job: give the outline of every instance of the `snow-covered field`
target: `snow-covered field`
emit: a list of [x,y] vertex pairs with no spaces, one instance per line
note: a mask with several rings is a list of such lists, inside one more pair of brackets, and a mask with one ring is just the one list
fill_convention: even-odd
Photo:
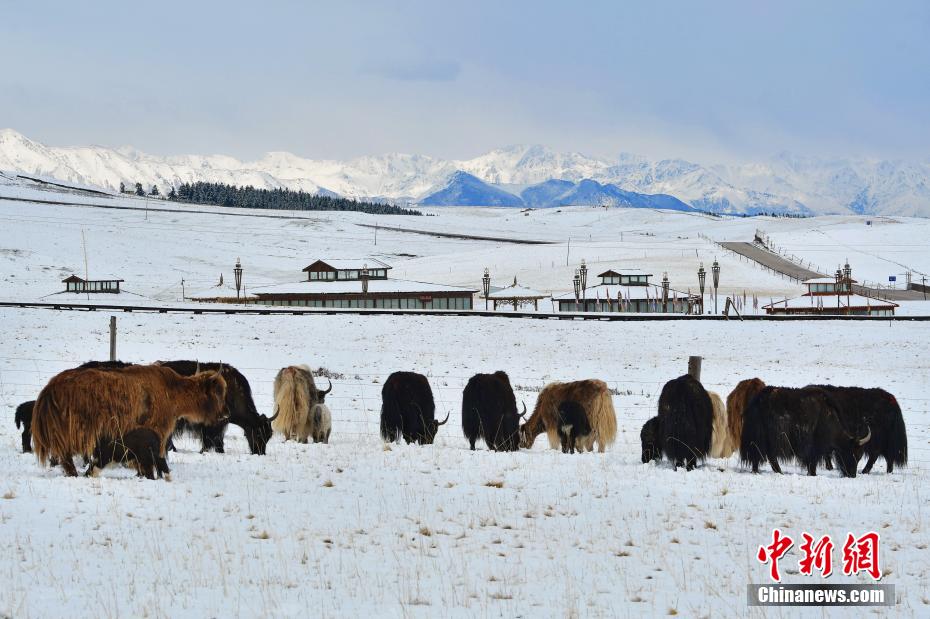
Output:
[[[930,400],[924,388],[930,375],[930,322],[609,323],[410,316],[195,316],[119,313],[118,355],[128,362],[187,357],[232,363],[249,378],[261,412],[270,412],[272,378],[280,367],[298,362],[339,375],[329,399],[335,423],[330,446],[272,442],[265,457],[251,456],[237,429],[231,429],[227,455],[201,454],[191,441],[171,456],[173,482],[137,481],[128,470],[111,469],[98,479],[67,479],[22,454],[11,411],[60,370],[107,355],[107,314],[0,308],[0,408],[7,411],[0,438],[0,614],[17,617],[78,616],[655,616],[707,617],[763,614],[746,606],[746,584],[767,582],[767,568],[754,559],[776,525],[798,539],[802,531],[841,538],[879,531],[884,581],[897,586],[896,616],[925,617],[930,609],[927,492],[930,467]],[[300,269],[318,257],[376,255],[395,265],[395,276],[475,286],[485,265],[501,280],[563,292],[581,256],[595,266],[668,270],[673,287],[687,288],[699,261],[713,261],[714,245],[696,236],[749,241],[754,227],[803,231],[819,226],[819,220],[723,220],[659,212],[587,209],[535,212],[456,210],[427,218],[378,218],[379,224],[560,241],[556,246],[505,245],[378,231],[353,225],[374,220],[359,214],[314,213],[299,221],[203,214],[126,212],[0,201],[0,278],[6,299],[33,299],[54,292],[67,268],[83,272],[81,230],[86,235],[90,273],[116,273],[129,291],[160,302],[180,299],[180,278],[207,288],[241,256],[248,286],[300,279]],[[688,355],[704,356],[703,383],[724,396],[741,379],[757,375],[771,384],[796,386],[822,382],[887,388],[901,401],[908,429],[911,465],[888,476],[881,461],[871,475],[848,480],[823,470],[813,479],[791,465],[784,476],[747,474],[734,459],[712,460],[694,473],[640,462],[639,428],[654,413],[662,383],[685,372]],[[533,450],[509,454],[469,451],[459,425],[460,392],[472,373],[506,370],[529,408],[547,381],[602,377],[616,392],[619,440],[607,454],[563,455],[538,442]],[[376,435],[381,383],[395,369],[427,373],[442,412],[452,412],[433,447],[384,446]],[[755,288],[764,295],[797,294],[795,285],[721,253],[723,293]],[[782,564],[788,582],[820,582],[797,574],[797,549]],[[834,575],[829,582],[867,582]]]

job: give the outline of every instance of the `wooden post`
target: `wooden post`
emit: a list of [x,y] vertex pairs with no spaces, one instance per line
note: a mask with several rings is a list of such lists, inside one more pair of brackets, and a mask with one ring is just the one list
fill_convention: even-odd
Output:
[[116,317],[111,315],[110,320],[110,350],[109,357],[110,361],[116,361]]
[[700,382],[701,372],[702,356],[689,356],[688,363],[688,374]]

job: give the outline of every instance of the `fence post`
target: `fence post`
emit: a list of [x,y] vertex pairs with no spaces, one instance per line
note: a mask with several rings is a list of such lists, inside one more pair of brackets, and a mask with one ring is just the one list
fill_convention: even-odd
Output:
[[110,348],[109,357],[110,361],[116,361],[116,317],[111,315],[110,320]]
[[700,382],[701,372],[702,356],[689,356],[688,363],[688,374]]

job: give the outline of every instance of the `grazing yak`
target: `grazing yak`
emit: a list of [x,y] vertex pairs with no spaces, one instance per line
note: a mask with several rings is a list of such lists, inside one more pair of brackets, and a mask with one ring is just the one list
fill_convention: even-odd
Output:
[[201,371],[211,370],[220,372],[227,384],[226,401],[229,419],[214,425],[208,425],[192,423],[182,419],[175,430],[175,437],[187,433],[197,436],[201,442],[201,453],[212,450],[218,453],[225,453],[224,438],[229,422],[242,428],[251,453],[255,455],[265,455],[267,444],[273,434],[271,419],[257,411],[252,395],[250,384],[243,374],[231,366],[219,363],[202,363],[195,361],[180,360],[176,361],[158,361],[158,365],[171,368],[182,376],[192,376]]
[[317,390],[310,368],[305,365],[283,367],[275,377],[273,390],[274,396],[274,414],[271,419],[273,428],[284,435],[285,440],[295,439],[301,443],[307,443],[310,437],[314,443],[327,442],[331,429],[331,415],[324,416],[322,409],[313,410],[319,404],[324,404],[325,396],[332,391],[331,380],[326,391]]
[[823,389],[814,387],[796,388],[770,387],[766,386],[752,399],[745,411],[740,451],[741,462],[752,466],[753,473],[758,473],[759,464],[767,459],[775,473],[782,473],[779,462],[795,460],[806,466],[809,475],[815,476],[818,463],[825,461],[831,454],[836,454],[839,467],[844,476],[856,477],[857,455],[873,436],[867,426],[861,439],[855,436],[843,425],[836,401]]
[[432,392],[428,380],[424,375],[412,372],[397,371],[391,374],[382,387],[382,405],[380,415],[380,433],[385,442],[396,442],[402,437],[408,444],[416,441],[420,445],[433,443],[439,427],[448,422],[449,414],[442,422],[435,420],[435,406]]
[[660,461],[662,457],[662,449],[661,445],[662,435],[662,421],[659,416],[655,416],[646,421],[641,430],[641,439],[642,451],[641,460],[644,465],[652,460]]
[[[477,374],[470,378],[463,392],[462,409],[462,424],[464,435],[469,441],[471,450],[475,450],[476,440],[483,437],[489,449],[496,451],[517,451],[519,447],[519,421],[522,416],[517,410],[515,397],[507,374],[501,370],[491,374]],[[524,415],[527,410],[524,403]]]
[[728,417],[728,412],[720,396],[714,392],[708,391],[707,393],[711,400],[713,412],[712,437],[711,446],[707,456],[715,458],[727,458],[737,450],[738,446],[738,442],[732,440],[729,432],[727,415]]
[[616,440],[617,423],[611,395],[605,382],[595,379],[588,379],[579,381],[550,383],[540,392],[533,413],[520,430],[521,448],[531,448],[537,436],[546,432],[551,449],[559,449],[561,445],[558,430],[558,405],[564,401],[574,401],[580,404],[586,412],[592,431],[578,445],[579,450],[592,451],[596,442],[599,453],[603,451]]
[[587,414],[583,407],[576,401],[564,401],[558,405],[558,430],[563,453],[575,454],[578,441],[586,438],[591,434],[592,430]]
[[154,480],[156,471],[159,479],[163,477],[170,482],[170,471],[165,458],[160,455],[160,443],[159,436],[153,430],[146,428],[136,428],[126,433],[119,439],[102,438],[94,449],[92,462],[84,475],[89,476],[95,476],[100,469],[104,469],[109,463],[116,462],[127,464],[132,463],[136,469],[138,477],[143,477]]
[[843,425],[855,436],[862,435],[866,428],[871,429],[871,439],[861,448],[856,450],[855,458],[858,463],[863,451],[869,457],[861,473],[866,474],[870,473],[879,455],[885,460],[887,473],[892,473],[895,466],[907,466],[907,435],[902,413],[895,397],[887,391],[877,388],[841,387],[823,385],[818,387],[825,390],[835,402]]
[[120,369],[81,369],[67,370],[53,377],[40,393],[35,405],[32,427],[35,452],[40,463],[47,464],[52,457],[60,461],[67,476],[78,475],[72,457],[75,453],[90,457],[99,441],[105,437],[119,437],[131,429],[145,427],[155,431],[159,438],[159,456],[163,457],[166,445],[179,417],[200,423],[216,424],[227,414],[225,403],[226,384],[220,373],[209,371],[184,378],[169,368],[159,366],[131,365]]
[[27,453],[32,452],[31,441],[31,429],[33,410],[35,401],[29,401],[21,404],[16,408],[14,421],[17,428],[22,427],[22,449],[23,453]]
[[[687,471],[693,470],[698,462],[704,460],[711,447],[713,420],[713,405],[710,397],[699,381],[689,375],[685,375],[665,383],[660,395],[658,410],[658,422],[651,420],[646,423],[653,430],[658,430],[658,447],[673,464],[673,468],[684,465]],[[646,425],[641,434],[644,458],[648,450],[652,454],[656,444],[646,445]]]
[[765,383],[758,378],[741,380],[726,399],[727,423],[732,442],[738,448],[741,441],[744,412],[750,401],[765,387]]

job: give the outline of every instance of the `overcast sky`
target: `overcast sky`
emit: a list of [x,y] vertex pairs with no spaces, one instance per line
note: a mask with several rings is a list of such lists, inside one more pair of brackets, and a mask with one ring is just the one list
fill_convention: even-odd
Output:
[[0,123],[50,145],[131,145],[153,154],[222,153],[250,160],[267,151],[285,150],[313,158],[339,158],[396,151],[464,159],[507,144],[534,143],[603,157],[631,151],[653,157],[684,157],[708,162],[760,158],[784,150],[810,155],[856,155],[930,159],[930,2],[780,1],[517,2],[513,1],[327,2],[57,2],[0,0]]

